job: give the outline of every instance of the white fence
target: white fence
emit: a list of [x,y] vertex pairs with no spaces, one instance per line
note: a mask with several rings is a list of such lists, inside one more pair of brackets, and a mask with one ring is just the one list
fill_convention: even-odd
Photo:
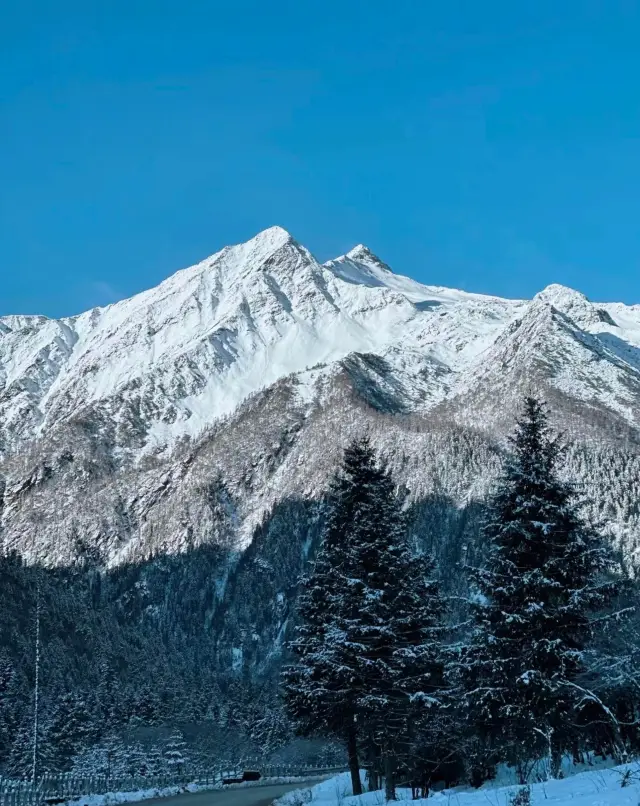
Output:
[[253,765],[249,762],[238,766],[215,770],[194,772],[190,774],[176,775],[113,777],[97,775],[93,776],[80,776],[69,773],[42,776],[35,785],[31,782],[12,779],[0,778],[0,806],[40,806],[44,804],[61,803],[86,796],[104,794],[110,792],[130,792],[153,789],[165,789],[171,787],[182,787],[193,784],[205,787],[220,785],[226,779],[242,778],[245,769],[259,771],[262,779],[286,777],[303,777],[307,778],[341,772],[345,767],[325,767],[321,768],[301,765],[293,766]]

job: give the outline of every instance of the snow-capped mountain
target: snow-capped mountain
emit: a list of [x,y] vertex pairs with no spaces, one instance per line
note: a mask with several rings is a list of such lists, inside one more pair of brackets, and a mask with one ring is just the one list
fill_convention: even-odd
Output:
[[[419,411],[460,395],[475,394],[477,385],[512,386],[512,373],[544,374],[557,388],[584,401],[608,407],[632,424],[638,425],[638,381],[640,377],[640,307],[617,304],[593,305],[580,293],[558,286],[547,287],[532,302],[512,301],[424,285],[395,274],[363,245],[322,266],[282,228],[272,227],[246,243],[224,249],[195,266],[179,272],[156,288],[126,300],[67,319],[51,320],[36,316],[0,317],[0,443],[6,454],[62,423],[86,415],[99,416],[103,427],[111,432],[114,447],[126,453],[164,449],[185,435],[195,436],[220,417],[231,414],[245,398],[285,377],[323,364],[326,368],[353,353],[369,353],[385,358],[405,392],[407,407]],[[317,382],[323,372],[307,377],[305,383]]]
[[[50,563],[69,563],[85,552],[109,565],[213,542],[244,550],[279,508],[295,500],[318,500],[346,438],[366,427],[417,505],[438,492],[459,508],[482,497],[497,470],[496,448],[510,428],[522,394],[533,389],[547,396],[557,422],[574,442],[573,460],[600,513],[609,500],[598,474],[619,460],[625,465],[608,486],[625,481],[624,499],[637,491],[640,428],[640,306],[591,302],[579,292],[553,284],[530,301],[508,300],[426,285],[396,274],[363,245],[322,265],[282,228],[272,227],[244,244],[228,247],[133,298],[58,321],[35,316],[0,317],[0,533],[5,546]],[[635,548],[635,504],[609,519],[616,539]]]
[[[285,231],[275,226],[245,244],[225,249],[193,267],[179,272],[156,288],[119,303],[56,322],[39,317],[7,317],[0,320],[1,418],[5,451],[85,411],[99,409],[114,430],[114,440],[121,449],[166,447],[185,434],[194,436],[217,418],[230,413],[249,395],[290,374],[338,360],[355,351],[381,355],[403,352],[402,362],[457,371],[490,342],[518,308],[518,304],[426,287],[395,275],[362,246],[323,267]],[[447,383],[430,395],[439,399],[446,393]],[[444,311],[454,313],[454,322],[443,320]]]

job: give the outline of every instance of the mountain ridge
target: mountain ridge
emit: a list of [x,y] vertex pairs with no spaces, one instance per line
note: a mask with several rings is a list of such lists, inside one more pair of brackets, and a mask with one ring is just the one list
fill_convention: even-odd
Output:
[[[602,325],[627,342],[631,351],[640,345],[640,310],[620,303],[593,304],[579,292],[552,284],[531,301],[509,300],[427,285],[395,273],[363,244],[322,265],[283,228],[275,226],[242,244],[226,247],[193,266],[180,270],[156,287],[119,302],[59,320],[36,317],[0,317],[0,412],[6,425],[1,444],[9,452],[88,405],[104,404],[117,430],[122,406],[133,416],[142,407],[147,424],[142,440],[148,450],[166,449],[184,436],[195,437],[215,418],[231,413],[247,396],[287,375],[344,358],[351,352],[372,352],[386,356],[402,352],[435,360],[455,374],[467,369],[492,345],[502,329],[537,302],[546,300],[587,329]],[[631,340],[614,318],[622,314],[631,325]],[[447,396],[452,391],[446,387],[433,395]],[[441,319],[453,316],[450,326]]]
[[[341,448],[350,437],[369,427],[384,460],[395,463],[399,482],[427,498],[438,488],[459,508],[490,486],[496,466],[489,458],[481,479],[471,479],[462,468],[438,480],[416,463],[410,433],[442,432],[442,451],[469,432],[487,458],[503,444],[524,393],[534,391],[549,400],[555,423],[581,449],[589,445],[635,457],[640,439],[640,306],[590,302],[582,293],[553,284],[529,300],[510,300],[421,284],[395,273],[363,244],[322,265],[284,229],[275,226],[243,244],[225,248],[132,298],[61,320],[32,317],[0,317],[0,536],[4,546],[30,559],[53,564],[76,563],[87,545],[107,566],[214,542],[242,553],[280,505],[292,499],[320,500]],[[616,514],[611,527],[636,551],[629,530],[636,514]],[[584,471],[590,490],[596,466]],[[604,494],[592,487],[597,509]]]

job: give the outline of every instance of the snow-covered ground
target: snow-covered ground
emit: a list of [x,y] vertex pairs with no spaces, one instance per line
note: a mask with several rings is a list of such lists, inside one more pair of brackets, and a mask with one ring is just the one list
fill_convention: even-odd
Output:
[[[535,783],[530,786],[531,806],[637,806],[640,801],[640,762],[635,762],[616,767],[605,769],[592,769],[559,779]],[[309,789],[290,792],[275,802],[277,806],[372,806],[381,806],[385,803],[384,792],[380,791],[369,792],[357,797],[351,795],[350,779],[347,773],[321,783]],[[417,806],[442,806],[510,806],[514,796],[522,787],[516,785],[500,786],[493,782],[489,782],[480,789],[462,787],[431,793],[427,799],[415,802]],[[397,789],[398,800],[411,800],[411,789]]]

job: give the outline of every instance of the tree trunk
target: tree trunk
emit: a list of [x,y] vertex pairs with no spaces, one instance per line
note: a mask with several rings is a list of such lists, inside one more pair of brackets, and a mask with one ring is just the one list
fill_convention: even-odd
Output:
[[369,791],[376,791],[381,789],[381,782],[382,778],[381,773],[381,755],[379,745],[372,741],[371,742],[369,753]]
[[396,800],[395,779],[395,766],[393,757],[390,752],[385,752],[384,761],[385,787],[385,797],[387,801],[391,801]]
[[348,730],[347,737],[347,745],[349,769],[351,774],[352,788],[353,795],[362,795],[362,790],[358,758],[356,730],[355,725]]
[[368,791],[376,791],[381,788],[380,783],[380,778],[377,766],[377,762],[375,759],[371,762],[371,766],[368,771]]
[[563,749],[555,738],[556,737],[552,734],[550,738],[550,754],[551,776],[553,779],[557,779],[560,775],[563,755]]

